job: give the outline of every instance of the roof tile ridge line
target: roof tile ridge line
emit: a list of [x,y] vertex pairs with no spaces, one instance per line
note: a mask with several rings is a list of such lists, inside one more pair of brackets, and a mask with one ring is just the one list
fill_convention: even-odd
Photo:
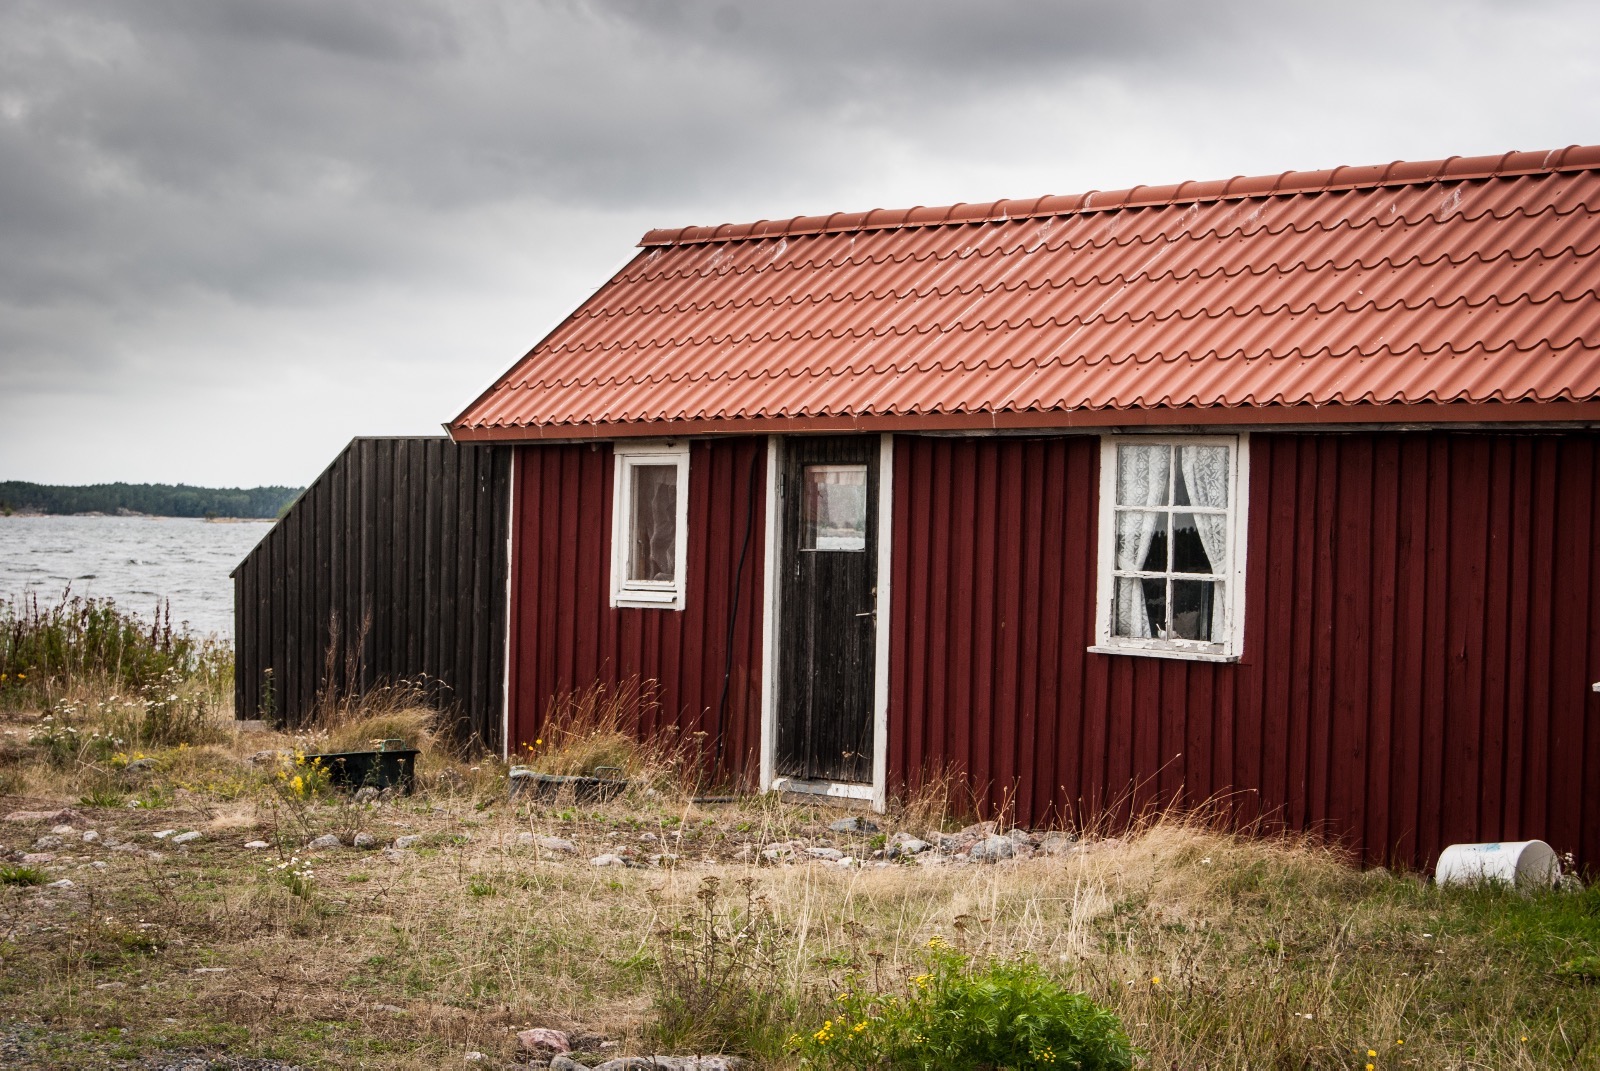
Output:
[[[1174,187],[1153,187],[1143,184],[1121,191],[1090,190],[1078,195],[1046,195],[1036,200],[1078,200],[1078,207],[1017,212],[1007,211],[998,216],[953,218],[957,209],[975,207],[963,202],[931,210],[943,214],[935,218],[910,222],[912,211],[876,209],[857,214],[864,218],[843,231],[873,231],[932,228],[980,222],[1010,222],[1043,216],[1061,216],[1127,209],[1262,198],[1292,194],[1326,193],[1397,186],[1423,186],[1445,181],[1458,182],[1600,169],[1597,163],[1568,163],[1568,157],[1585,146],[1574,144],[1548,152],[1538,165],[1507,169],[1504,162],[1517,152],[1504,153],[1494,165],[1456,170],[1457,165],[1484,158],[1454,155],[1441,160],[1419,161],[1414,165],[1429,169],[1411,178],[1395,178],[1394,171],[1410,161],[1392,160],[1376,178],[1338,183],[1331,180],[1339,171],[1360,170],[1363,165],[1338,165],[1330,171],[1287,171],[1256,179],[1273,181],[1270,188],[1249,193],[1232,191],[1233,183],[1251,179],[1240,175],[1226,180],[1222,191],[1182,195],[1183,186],[1209,184],[1204,180],[1185,180]],[[649,247],[727,242],[751,238],[822,235],[833,232],[826,221],[844,213],[835,213],[828,217],[796,216],[784,221],[744,225],[692,226],[648,231],[638,244]],[[1137,191],[1164,188],[1175,192],[1147,201],[1136,200]],[[880,211],[901,219],[869,223],[865,217]],[[1293,182],[1291,176],[1327,175],[1321,182]],[[757,225],[771,224],[775,228],[758,235],[750,233]],[[1013,200],[1003,199],[988,206],[1011,205]],[[718,232],[743,229],[744,234]],[[1106,201],[1095,205],[1097,195]]]

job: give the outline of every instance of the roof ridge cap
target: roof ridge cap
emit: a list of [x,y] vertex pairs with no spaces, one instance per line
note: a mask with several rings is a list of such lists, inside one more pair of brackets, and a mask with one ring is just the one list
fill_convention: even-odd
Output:
[[989,203],[958,203],[948,206],[869,210],[711,226],[691,226],[650,230],[639,240],[639,247],[723,243],[781,237],[905,229],[1003,221],[1193,203],[1413,185],[1600,169],[1600,145],[1570,145],[1560,149],[1410,162],[1397,160],[1385,165],[1341,165],[1325,171],[1285,171],[1276,175],[1237,176],[1224,180],[1189,180],[1165,186],[1138,185],[1124,190],[997,200]]

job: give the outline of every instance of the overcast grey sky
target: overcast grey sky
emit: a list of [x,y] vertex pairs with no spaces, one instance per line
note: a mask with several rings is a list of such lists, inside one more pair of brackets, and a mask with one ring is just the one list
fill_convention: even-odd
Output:
[[0,0],[0,478],[80,483],[120,479],[214,484],[307,483],[352,435],[434,433],[621,264],[646,228],[1051,193],[1600,142],[1600,5],[1562,2],[1269,3],[826,0],[748,3],[659,0],[407,2],[403,0]]

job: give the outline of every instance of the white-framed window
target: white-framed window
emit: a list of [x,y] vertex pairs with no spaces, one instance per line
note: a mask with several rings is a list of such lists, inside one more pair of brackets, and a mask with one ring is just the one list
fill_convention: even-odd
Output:
[[688,489],[690,452],[687,442],[619,445],[614,448],[614,483],[611,586],[611,605],[618,607],[646,607],[681,610],[685,607]]
[[1102,438],[1099,559],[1096,643],[1091,651],[1223,661],[1237,660],[1243,648],[1246,512],[1248,497],[1248,435],[1219,436],[1111,435]]

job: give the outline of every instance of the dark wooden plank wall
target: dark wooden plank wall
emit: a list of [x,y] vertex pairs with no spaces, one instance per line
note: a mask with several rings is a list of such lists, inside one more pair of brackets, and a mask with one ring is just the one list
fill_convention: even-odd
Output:
[[903,784],[946,762],[965,770],[992,809],[1006,803],[1026,822],[1075,821],[1150,804],[1194,805],[1224,797],[1238,819],[1329,833],[1373,861],[1427,865],[1449,842],[1535,838],[1600,863],[1600,698],[1589,686],[1600,677],[1600,434],[1378,433],[1252,436],[1245,653],[1233,665],[1091,654],[1096,583],[1099,440],[1093,436],[1029,439],[896,438],[890,733],[890,777]]
[[551,699],[595,684],[636,678],[658,682],[660,709],[637,727],[645,734],[671,724],[685,735],[699,733],[707,766],[715,763],[720,738],[721,772],[752,787],[759,773],[759,748],[766,439],[744,437],[692,441],[689,474],[686,609],[614,608],[609,605],[613,454],[610,443],[519,446],[516,466],[511,743],[513,751],[537,738]]
[[[263,714],[267,671],[271,669],[274,715],[295,724],[307,716],[323,688],[363,692],[384,681],[427,681],[437,703],[452,713],[458,737],[498,750],[502,729],[511,454],[510,448],[456,444],[441,438],[356,438],[327,468],[235,570],[236,711],[241,718]],[[334,646],[334,679],[328,679],[326,654]]]

